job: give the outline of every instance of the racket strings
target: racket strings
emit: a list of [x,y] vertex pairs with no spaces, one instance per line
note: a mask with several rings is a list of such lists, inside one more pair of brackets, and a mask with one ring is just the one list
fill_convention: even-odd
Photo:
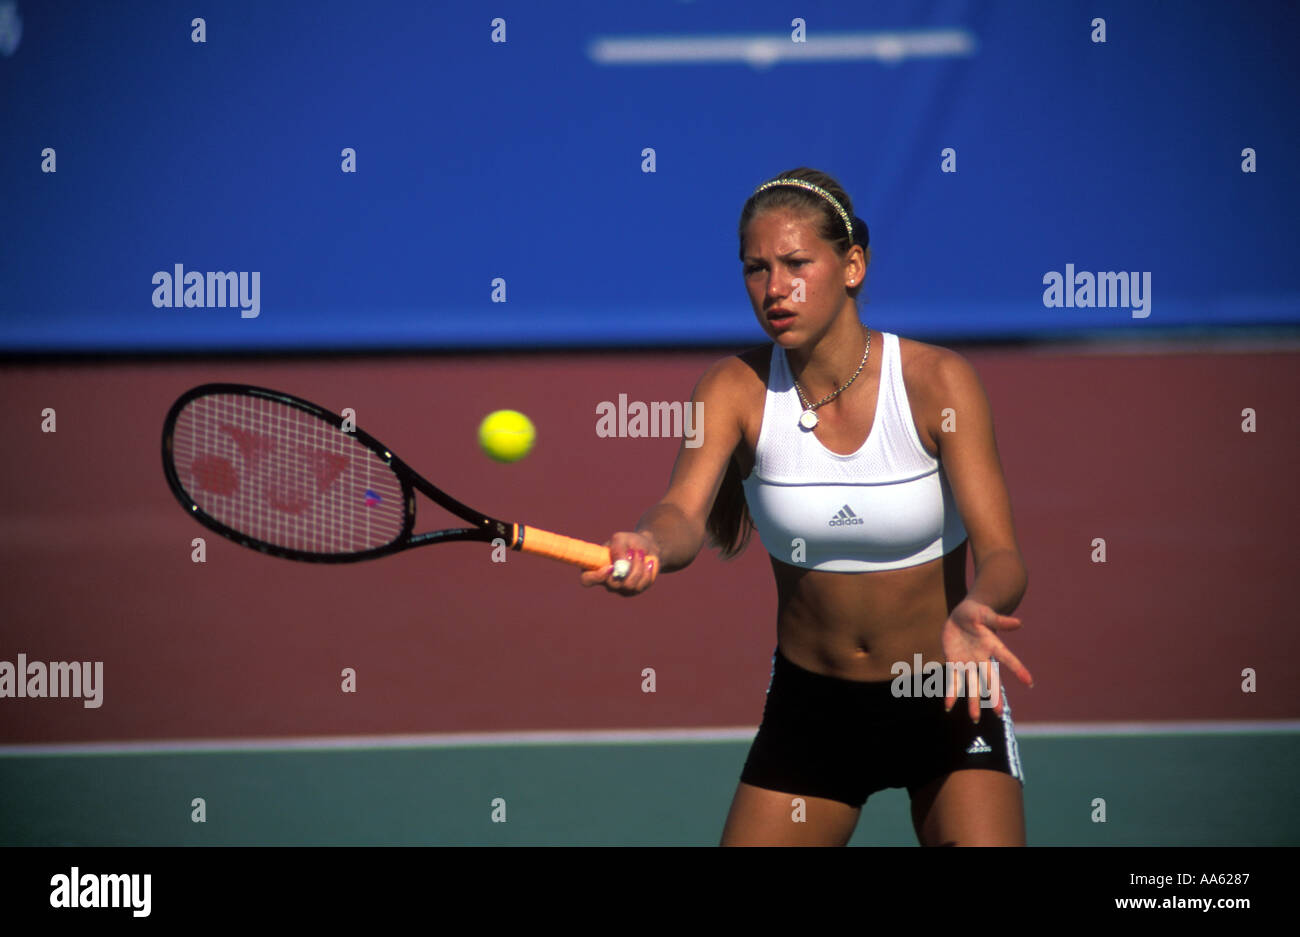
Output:
[[288,404],[265,398],[231,393],[196,398],[183,409],[176,420],[172,451],[177,477],[194,503],[215,520],[249,538],[281,548],[319,554],[349,554],[381,547],[394,541],[404,528],[405,510],[402,486],[395,473],[376,453],[329,422]]

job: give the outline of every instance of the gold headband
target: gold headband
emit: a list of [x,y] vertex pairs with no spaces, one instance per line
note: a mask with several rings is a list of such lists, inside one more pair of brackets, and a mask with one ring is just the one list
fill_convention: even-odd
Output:
[[821,187],[801,179],[791,178],[783,178],[764,183],[757,188],[751,196],[752,197],[771,187],[780,186],[796,186],[812,192],[824,198],[833,206],[844,222],[851,242],[853,238],[853,226],[849,215],[837,200],[827,191]]

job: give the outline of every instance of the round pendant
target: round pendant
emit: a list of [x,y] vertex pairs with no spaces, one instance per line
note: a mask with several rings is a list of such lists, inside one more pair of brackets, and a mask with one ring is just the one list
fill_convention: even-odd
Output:
[[817,415],[812,409],[804,410],[799,420],[801,426],[806,429],[811,430],[815,428],[819,421]]

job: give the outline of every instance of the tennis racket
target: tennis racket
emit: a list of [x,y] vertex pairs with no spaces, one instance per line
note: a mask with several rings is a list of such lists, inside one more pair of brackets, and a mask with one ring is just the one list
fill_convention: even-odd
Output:
[[[468,507],[437,488],[396,457],[388,448],[360,429],[344,428],[344,418],[307,401],[269,389],[233,384],[209,384],[190,389],[174,403],[165,420],[162,442],[164,472],[173,493],[189,514],[206,527],[246,547],[292,560],[333,563],[369,560],[437,542],[502,540],[513,550],[545,556],[593,570],[610,564],[608,548],[524,525],[503,522]],[[417,490],[471,526],[413,534]]]

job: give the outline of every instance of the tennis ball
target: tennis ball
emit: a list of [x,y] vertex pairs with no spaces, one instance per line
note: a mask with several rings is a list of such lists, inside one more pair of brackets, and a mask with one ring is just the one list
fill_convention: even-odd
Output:
[[486,416],[480,425],[478,433],[480,445],[488,456],[500,462],[515,462],[527,456],[535,442],[535,429],[530,420],[522,413],[512,410],[498,410]]

